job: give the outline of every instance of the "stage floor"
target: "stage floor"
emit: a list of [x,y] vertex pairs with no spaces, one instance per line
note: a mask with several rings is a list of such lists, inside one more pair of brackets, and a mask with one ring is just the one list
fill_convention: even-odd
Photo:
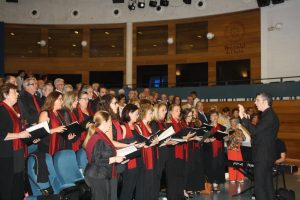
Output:
[[[199,195],[195,196],[189,199],[194,200],[246,200],[251,199],[252,191],[250,192],[246,192],[246,193],[236,197],[232,197],[232,195],[236,194],[238,190],[242,191],[244,189],[249,187],[250,183],[250,181],[246,181],[242,184],[238,183],[231,183],[227,181],[226,180],[226,184],[221,185],[221,192],[217,194],[218,193],[212,193],[209,195]],[[298,173],[299,174],[289,175],[285,175],[286,183],[287,188],[290,189],[294,190],[296,194],[296,200],[300,200],[300,174]],[[281,176],[280,175],[279,182],[279,188],[283,187],[282,180]],[[164,194],[162,194],[160,200],[164,200]]]

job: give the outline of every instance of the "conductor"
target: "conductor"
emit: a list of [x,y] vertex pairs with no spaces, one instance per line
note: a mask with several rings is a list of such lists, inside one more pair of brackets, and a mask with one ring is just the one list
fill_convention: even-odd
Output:
[[246,127],[253,136],[253,146],[252,153],[254,165],[254,187],[255,195],[257,200],[271,200],[275,199],[275,195],[272,178],[272,167],[276,159],[276,142],[277,134],[279,127],[279,122],[278,118],[276,114],[272,108],[272,97],[268,94],[264,92],[256,94],[255,104],[258,110],[262,112],[260,121],[256,126],[252,125],[247,114],[246,114],[243,106],[239,104],[239,115],[242,120],[242,124]]

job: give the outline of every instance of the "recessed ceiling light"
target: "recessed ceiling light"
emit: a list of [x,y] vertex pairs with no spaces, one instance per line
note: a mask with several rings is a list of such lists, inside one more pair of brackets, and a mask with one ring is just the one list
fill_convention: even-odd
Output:
[[153,47],[157,47],[157,45],[155,44],[153,44]]
[[138,34],[142,35],[143,34],[140,30],[138,33]]
[[11,32],[10,34],[11,36],[15,36],[15,33]]
[[48,39],[51,40],[52,39],[49,35]]
[[191,44],[188,46],[192,47],[195,45]]
[[73,47],[76,47],[76,44],[72,44]]
[[105,34],[107,35],[111,34],[110,33],[106,31]]
[[112,49],[113,48],[117,47],[115,45],[111,45]]
[[198,38],[202,38],[202,36],[201,35],[197,35]]
[[79,33],[76,29],[74,32],[75,34],[79,34]]

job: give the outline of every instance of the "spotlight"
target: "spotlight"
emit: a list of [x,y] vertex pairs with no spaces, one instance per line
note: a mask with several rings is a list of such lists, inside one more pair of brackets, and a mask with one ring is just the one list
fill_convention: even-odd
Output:
[[192,0],[184,0],[182,1],[186,4],[191,4]]
[[160,0],[160,5],[163,6],[167,7],[169,5],[169,1],[167,0]]
[[157,5],[157,0],[150,0],[149,2],[149,6],[152,7],[156,7]]
[[128,3],[128,7],[130,11],[135,10],[135,1],[133,0],[129,0]]
[[138,8],[145,8],[145,0],[139,0],[138,3]]

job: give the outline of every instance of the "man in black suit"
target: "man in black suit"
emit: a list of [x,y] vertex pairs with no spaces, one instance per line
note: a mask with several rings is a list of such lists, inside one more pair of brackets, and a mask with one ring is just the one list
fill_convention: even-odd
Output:
[[202,102],[200,101],[199,100],[196,104],[196,108],[198,113],[198,117],[202,124],[204,123],[209,124],[210,122],[209,118],[208,117],[204,112],[204,107]]
[[26,121],[26,123],[28,127],[33,124],[38,123],[39,114],[41,107],[40,97],[35,96],[37,89],[37,81],[36,79],[32,77],[33,78],[27,78],[23,83],[23,88],[25,89],[20,92],[20,96],[18,100],[18,105],[22,116]]
[[261,118],[256,126],[252,125],[247,114],[246,114],[243,106],[239,104],[239,115],[242,120],[242,124],[248,129],[250,133],[254,135],[253,142],[253,151],[252,151],[254,166],[254,185],[255,195],[257,200],[271,200],[275,199],[275,194],[273,185],[272,174],[272,168],[276,159],[276,142],[277,134],[279,127],[279,122],[278,118],[276,114],[272,108],[272,100],[271,96],[264,92],[257,94],[256,98],[255,103],[259,111],[261,111]]

